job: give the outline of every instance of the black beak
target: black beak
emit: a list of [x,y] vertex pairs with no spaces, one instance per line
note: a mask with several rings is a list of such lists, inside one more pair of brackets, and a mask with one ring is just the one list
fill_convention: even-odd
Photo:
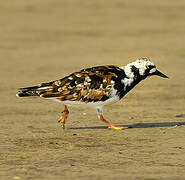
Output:
[[155,75],[165,78],[168,78],[166,75],[157,70],[156,70],[154,74]]

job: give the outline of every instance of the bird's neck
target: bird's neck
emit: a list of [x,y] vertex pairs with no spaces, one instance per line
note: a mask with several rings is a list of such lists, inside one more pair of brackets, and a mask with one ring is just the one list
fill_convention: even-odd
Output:
[[133,66],[131,66],[130,64],[124,67],[125,77],[125,78],[121,80],[122,82],[122,90],[120,94],[120,98],[122,98],[124,96],[134,87],[142,80],[146,78],[145,76],[141,76],[139,73],[139,70]]

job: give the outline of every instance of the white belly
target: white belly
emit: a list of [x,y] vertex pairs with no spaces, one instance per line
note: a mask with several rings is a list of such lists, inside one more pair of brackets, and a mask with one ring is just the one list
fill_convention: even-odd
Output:
[[84,103],[86,102],[74,101],[68,101],[70,100],[62,101],[58,100],[60,99],[53,98],[51,99],[55,101],[66,105],[74,106],[78,105],[76,106],[85,106],[96,107],[103,106],[107,105],[112,104],[119,101],[119,96],[114,96],[109,99],[105,101],[94,102]]

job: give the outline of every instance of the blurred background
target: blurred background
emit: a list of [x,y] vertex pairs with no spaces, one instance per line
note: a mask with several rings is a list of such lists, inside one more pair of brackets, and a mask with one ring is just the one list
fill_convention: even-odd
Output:
[[[11,141],[16,143],[13,149],[17,149],[16,153],[12,152],[7,148],[3,150],[6,155],[3,162],[7,165],[6,171],[9,173],[13,157],[15,165],[25,155],[23,151],[26,147],[32,148],[35,146],[30,144],[32,141],[26,141],[25,138],[36,137],[42,138],[44,142],[49,142],[48,137],[61,136],[53,133],[62,131],[56,122],[57,116],[62,109],[60,105],[38,99],[19,99],[15,97],[18,88],[58,79],[74,71],[77,71],[83,68],[98,65],[111,64],[122,66],[141,57],[147,57],[152,59],[155,63],[159,70],[171,78],[166,80],[157,77],[153,77],[141,83],[121,101],[111,107],[107,107],[105,111],[106,116],[115,124],[132,124],[142,122],[169,122],[184,121],[185,117],[185,16],[185,0],[180,0],[176,1],[172,0],[90,0],[30,0],[7,0],[0,2],[0,80],[1,84],[0,89],[0,106],[1,126],[0,130],[2,147],[6,146],[11,147]],[[101,125],[103,124],[97,121],[94,110],[85,110],[86,116],[80,112],[72,109],[69,122],[67,122],[67,127],[81,127]],[[148,155],[149,159],[159,157],[159,161],[169,159],[171,155],[170,147],[159,149],[161,147],[160,143],[150,145],[155,148],[144,153]],[[25,160],[21,161],[24,167],[27,168],[26,162],[35,163],[37,157],[47,163],[42,166],[47,166],[49,159],[47,162],[45,155],[46,146],[41,146],[36,138],[35,143],[41,147],[38,153],[26,156]],[[137,157],[128,160],[129,173],[131,178],[135,166],[139,161],[146,166],[143,172],[150,174],[154,170],[148,170],[148,165],[136,151]],[[50,158],[56,153],[57,158],[55,159],[58,164],[55,168],[59,174],[64,172],[56,168],[62,165],[57,160],[61,155],[53,150],[52,156],[48,153],[51,149],[47,153]],[[183,161],[183,156],[179,156],[172,160],[172,165],[175,160]],[[160,156],[164,149],[169,149],[169,154]],[[129,133],[134,131],[127,131],[130,140],[136,142]],[[150,157],[151,152],[160,152],[154,157]],[[67,140],[70,133],[62,134]],[[39,170],[33,165],[36,170],[32,169],[31,173],[35,173]],[[17,139],[22,138],[25,143],[20,143]],[[141,135],[136,133],[140,130],[136,129],[135,138]],[[155,143],[159,137],[151,135],[151,139],[156,137]],[[171,165],[165,172],[173,170]],[[91,136],[95,138],[97,134],[92,132]],[[111,158],[102,155],[103,160]],[[179,130],[178,137],[184,136]],[[155,173],[157,175],[161,168],[161,165]],[[178,135],[176,134],[171,134],[172,139]],[[133,147],[134,154],[138,146]],[[128,154],[124,160],[133,155]],[[116,142],[113,138],[109,143]],[[101,133],[111,133],[106,130]],[[88,143],[84,139],[85,147]],[[38,147],[32,150],[37,152]],[[118,163],[118,168],[123,165]],[[15,174],[12,167],[11,173]],[[80,133],[86,133],[86,131],[80,131]],[[115,151],[120,148],[116,146]],[[107,162],[103,164],[106,168]],[[174,142],[181,142],[176,139]],[[145,141],[142,148],[145,148]],[[56,174],[54,169],[52,174]],[[103,148],[101,152],[106,151]],[[19,151],[21,154],[15,154]],[[105,138],[102,142],[106,142]]]
[[[160,0],[150,1],[142,0],[138,1],[120,0],[95,0],[91,1],[79,0],[78,1],[72,0],[65,1],[61,0],[47,0],[43,1],[37,0],[27,1],[23,0],[15,1],[8,0],[0,3],[0,11],[2,15],[0,18],[0,62],[1,60],[0,70],[2,98],[3,100],[2,109],[7,105],[5,109],[10,107],[10,101],[16,92],[18,87],[30,86],[42,82],[58,79],[74,71],[91,66],[107,64],[113,64],[122,66],[138,58],[143,57],[151,58],[159,69],[171,78],[167,81],[156,77],[144,82],[145,86],[141,83],[135,90],[130,92],[131,96],[139,102],[138,98],[144,96],[150,96],[154,93],[154,97],[165,98],[165,101],[161,101],[167,106],[181,102],[184,106],[185,74],[184,68],[185,64],[185,1],[183,0],[176,2],[172,0]],[[175,107],[167,107],[172,109]],[[16,102],[18,101],[13,97]],[[131,94],[137,94],[136,96]]]
[[0,3],[0,10],[2,15],[0,18],[0,40],[1,44],[0,49],[1,73],[5,76],[9,73],[15,74],[13,78],[17,78],[17,85],[22,85],[22,80],[18,73],[23,74],[27,78],[32,77],[34,84],[38,77],[38,82],[41,80],[48,80],[59,77],[69,72],[93,65],[110,64],[124,65],[129,62],[134,60],[139,57],[148,57],[152,59],[171,77],[176,77],[174,69],[178,69],[178,76],[183,70],[185,51],[184,47],[185,43],[185,4],[184,0],[175,1],[171,0],[162,0],[150,1],[142,0],[138,1],[120,0],[100,0],[96,1],[72,0],[63,1],[59,0],[47,0],[43,1],[37,0],[27,1],[23,0],[15,1],[8,0]]

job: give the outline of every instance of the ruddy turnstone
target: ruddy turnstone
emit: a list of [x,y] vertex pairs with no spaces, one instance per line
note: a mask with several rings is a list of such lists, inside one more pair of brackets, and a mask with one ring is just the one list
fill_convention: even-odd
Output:
[[103,114],[103,106],[114,103],[118,101],[124,97],[128,92],[142,80],[143,80],[150,76],[155,75],[165,78],[169,78],[168,77],[156,69],[154,62],[147,58],[141,58],[123,67],[119,67],[112,65],[92,67],[90,68],[80,70],[82,71],[75,72],[61,79],[45,83],[40,84],[32,87],[20,88],[17,96],[19,97],[38,96],[43,98],[52,99],[61,103],[64,104],[64,109],[60,118],[58,122],[62,122],[62,127],[65,128],[65,123],[69,113],[67,105],[83,105],[95,107],[97,109],[98,119],[104,122],[110,128],[117,130],[128,128],[129,127],[125,127],[115,126],[110,123],[104,119]]

